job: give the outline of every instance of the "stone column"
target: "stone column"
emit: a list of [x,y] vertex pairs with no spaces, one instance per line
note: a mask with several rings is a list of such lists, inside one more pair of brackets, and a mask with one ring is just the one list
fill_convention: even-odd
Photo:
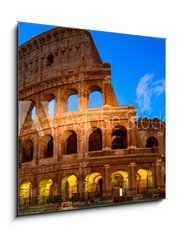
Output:
[[61,95],[60,88],[58,88],[56,99],[56,113],[55,114],[57,118],[57,120],[60,115],[62,111],[61,100]]
[[83,139],[84,137],[81,131],[80,130],[77,136],[77,146],[78,158],[83,158],[83,149],[84,151],[83,146]]
[[132,146],[136,147],[136,134],[135,127],[134,127],[130,129],[130,146]]
[[111,165],[108,164],[104,165],[104,169],[103,184],[103,197],[106,198],[110,198],[111,196],[112,187],[111,186],[111,181],[109,173],[110,166]]
[[84,87],[82,82],[81,86],[78,96],[78,107],[79,111],[83,111],[82,112],[88,109],[88,96],[87,89],[84,88],[86,87]]
[[155,174],[156,182],[155,186],[156,184],[156,189],[159,189],[160,191],[161,185],[161,165],[162,161],[163,160],[159,159],[155,162]]
[[34,151],[33,149],[34,153],[33,151],[33,158],[35,162],[35,165],[38,165],[38,161],[39,157],[37,156],[39,156],[38,151],[39,153],[39,137],[37,133],[35,140],[36,141],[32,144],[34,144],[33,147]]
[[54,128],[54,137],[53,142],[54,146],[52,147],[54,147],[53,152],[54,150],[53,154],[53,158],[55,162],[57,162],[58,156],[59,147],[58,144],[59,146],[58,135],[58,129],[56,128]]
[[136,194],[136,175],[135,166],[136,166],[135,162],[131,162],[133,163],[130,163],[130,169],[129,184],[130,194],[132,195]]
[[33,205],[38,204],[38,185],[36,177],[33,179],[32,186],[32,199],[31,204]]
[[104,145],[105,150],[110,150],[111,148],[111,143],[112,145],[111,140],[111,134],[110,127],[107,126],[107,124],[109,124],[107,120],[106,120],[105,124],[105,128],[104,132],[105,136],[105,147]]

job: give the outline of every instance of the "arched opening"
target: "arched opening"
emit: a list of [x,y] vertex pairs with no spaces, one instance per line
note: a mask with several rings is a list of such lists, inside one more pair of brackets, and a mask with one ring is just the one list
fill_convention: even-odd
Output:
[[72,175],[64,177],[61,184],[62,194],[62,200],[65,201],[71,200],[73,201],[75,200],[77,196],[76,197],[77,193],[77,177],[75,175]]
[[74,132],[68,137],[67,142],[67,154],[73,154],[77,153],[77,136],[75,132]]
[[53,65],[54,61],[54,57],[51,53],[47,58],[47,65],[48,67]]
[[117,126],[114,130],[111,137],[112,147],[112,149],[122,149],[127,148],[127,131],[125,127],[123,126]]
[[90,134],[89,139],[89,151],[97,151],[102,150],[102,133],[100,129],[98,128],[92,128],[92,131],[94,131]]
[[152,172],[151,170],[143,169],[139,169],[137,172],[136,178],[137,188],[137,193],[146,193],[151,189],[153,188],[153,179]]
[[116,170],[118,171],[113,172],[111,176],[112,188],[112,189],[113,196],[117,196],[115,197],[126,195],[128,191],[128,172],[126,171],[120,170]]
[[96,172],[97,173],[92,173],[87,175],[85,181],[85,189],[87,196],[88,199],[97,198],[101,198],[102,196],[102,189],[103,185],[102,176],[100,173]]
[[44,154],[44,158],[48,158],[53,156],[54,142],[53,137],[50,135],[45,135],[43,138]]
[[78,95],[77,94],[73,94],[69,96],[68,100],[68,104],[67,108],[68,112],[77,111],[78,111]]
[[93,86],[89,88],[89,95],[88,108],[101,108],[103,104],[102,101],[102,89],[98,86]]
[[69,130],[65,132],[63,136],[62,145],[62,150],[63,154],[76,154],[77,152],[77,135],[75,131]]
[[52,101],[51,99],[48,105],[48,115],[51,116],[55,115],[56,109],[56,101],[53,97]]
[[31,111],[31,118],[34,122],[36,119],[36,107],[34,106]]
[[27,181],[29,182],[23,182],[20,187],[19,199],[19,203],[20,207],[28,207],[30,203],[32,195],[32,186],[31,182]]
[[51,198],[53,197],[54,193],[54,184],[52,179],[46,179],[41,181],[40,180],[39,187],[39,204],[43,204],[51,202]]
[[52,157],[53,155],[53,139],[51,136],[51,138],[48,142],[47,146],[46,157],[49,158],[47,157]]
[[150,137],[147,139],[146,146],[148,148],[158,147],[158,142],[157,138],[153,137]]
[[33,158],[33,144],[31,140],[30,139],[28,140],[23,144],[22,149],[22,161],[21,161],[22,163],[25,162],[31,161]]

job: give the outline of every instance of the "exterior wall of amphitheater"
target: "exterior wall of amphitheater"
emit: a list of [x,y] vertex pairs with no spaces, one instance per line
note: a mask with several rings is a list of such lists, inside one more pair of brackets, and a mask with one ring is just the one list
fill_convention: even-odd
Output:
[[[62,182],[65,177],[75,175],[77,179],[77,195],[80,200],[85,199],[87,175],[94,173],[99,173],[102,178],[102,197],[111,197],[113,189],[112,182],[112,173],[119,171],[127,172],[128,176],[127,180],[128,184],[127,194],[134,195],[138,194],[138,181],[137,177],[139,169],[143,169],[151,171],[152,183],[149,192],[161,191],[165,192],[165,127],[164,123],[157,119],[150,120],[146,118],[140,120],[136,123],[136,116],[137,110],[132,106],[119,106],[116,99],[111,83],[111,67],[109,63],[102,63],[101,59],[89,32],[82,30],[63,28],[57,28],[40,35],[19,47],[19,168],[19,192],[23,182],[31,182],[32,200],[38,202],[40,182],[46,179],[50,179],[53,181],[51,194],[54,196],[62,196]],[[98,90],[102,95],[102,107],[90,109],[88,105],[90,94]],[[91,133],[98,131],[99,140],[101,145],[100,149],[89,151],[90,139]],[[69,97],[74,94],[78,95],[78,111],[68,112],[67,106]],[[49,102],[54,99],[55,101],[55,114],[50,116],[48,112]],[[119,140],[122,147],[117,147],[118,142],[116,141],[116,147],[113,147],[114,138],[117,137],[114,133],[120,134]],[[50,138],[52,141],[52,153],[46,155]],[[32,156],[25,160],[26,152],[29,148],[32,152]],[[36,111],[36,117],[34,121],[32,118],[32,111],[35,107]],[[148,138],[152,137],[151,145],[148,144]],[[97,140],[94,135],[94,141],[97,146]],[[26,147],[30,140],[31,145]],[[76,152],[73,150],[76,143]],[[69,141],[70,136],[74,137]],[[152,140],[156,139],[156,143]]]

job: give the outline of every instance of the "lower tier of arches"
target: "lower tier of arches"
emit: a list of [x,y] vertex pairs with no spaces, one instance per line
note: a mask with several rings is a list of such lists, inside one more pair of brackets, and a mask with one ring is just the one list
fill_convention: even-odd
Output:
[[[44,204],[49,203],[69,201],[73,202],[82,201],[86,201],[94,199],[99,199],[108,198],[113,199],[125,196],[148,195],[160,189],[162,183],[161,182],[161,178],[159,182],[158,180],[158,176],[155,175],[155,171],[145,168],[139,168],[133,173],[132,171],[128,171],[118,168],[107,176],[106,171],[104,172],[95,171],[87,173],[81,177],[74,173],[72,174],[67,174],[61,178],[57,181],[53,179],[53,177],[48,176],[38,181],[38,183],[34,183],[30,181],[21,181],[19,188],[19,206],[24,207],[35,204],[41,205]],[[160,186],[158,186],[158,181],[160,184]]]

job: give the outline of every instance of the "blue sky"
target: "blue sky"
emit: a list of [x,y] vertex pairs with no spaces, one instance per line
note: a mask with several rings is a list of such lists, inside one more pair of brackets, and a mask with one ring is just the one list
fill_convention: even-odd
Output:
[[[137,110],[138,108],[138,117],[146,117],[150,118],[157,117],[165,121],[165,39],[139,36],[124,34],[119,34],[97,31],[90,31],[103,62],[109,62],[111,65],[111,81],[119,105],[123,106],[130,105],[134,105]],[[55,27],[39,24],[19,23],[18,30],[18,46],[38,35]],[[75,100],[73,97],[73,105],[75,105]],[[91,101],[90,106],[94,105]],[[75,106],[71,106],[75,108]]]

